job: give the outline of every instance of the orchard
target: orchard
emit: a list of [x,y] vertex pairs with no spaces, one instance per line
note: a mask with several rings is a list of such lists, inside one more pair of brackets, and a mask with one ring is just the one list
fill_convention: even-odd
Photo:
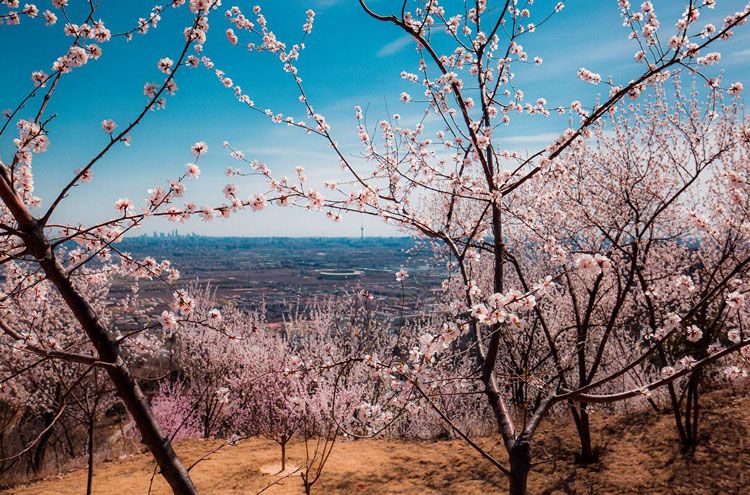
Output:
[[[337,443],[382,438],[404,441],[445,436],[462,440],[505,479],[495,493],[527,494],[529,474],[540,461],[535,435],[542,426],[569,418],[575,426],[576,463],[597,465],[602,451],[592,433],[592,416],[669,412],[681,456],[701,450],[706,389],[744,389],[750,369],[747,295],[750,288],[750,128],[743,102],[743,88],[722,50],[745,34],[750,5],[711,0],[673,2],[604,1],[629,44],[614,76],[549,57],[535,37],[563,33],[571,11],[605,8],[572,2],[510,0],[357,2],[358,22],[398,37],[410,49],[411,64],[397,69],[399,90],[386,96],[385,112],[367,107],[380,93],[348,106],[348,117],[327,119],[313,82],[334,84],[323,60],[304,63],[323,16],[337,16],[336,4],[318,13],[290,2],[279,32],[261,6],[223,4],[218,0],[174,0],[151,6],[127,5],[128,16],[105,16],[107,2],[56,0],[41,5],[2,0],[1,30],[55,31],[55,41],[17,91],[5,90],[0,133],[0,330],[0,474],[40,473],[59,450],[66,459],[87,458],[87,493],[96,493],[96,439],[104,424],[117,424],[123,446],[143,444],[154,460],[153,477],[163,477],[175,495],[198,494],[189,464],[178,456],[172,444],[202,438],[223,440],[205,458],[257,436],[274,441],[283,477],[301,479],[300,493],[315,493]],[[183,225],[253,224],[262,216],[296,211],[333,222],[351,219],[380,222],[431,250],[444,275],[433,309],[417,318],[403,318],[406,289],[421,275],[405,266],[393,274],[391,286],[401,293],[401,317],[383,317],[371,292],[354,290],[286,315],[281,325],[269,322],[263,305],[249,311],[219,297],[210,283],[182,281],[180,260],[133,256],[120,247],[123,239],[161,221]],[[104,172],[112,156],[138,150],[141,128],[179,104],[181,91],[198,91],[232,106],[220,141],[200,135],[201,110],[194,110],[195,132],[181,154],[151,167],[163,179],[137,199]],[[123,109],[91,90],[99,124],[93,129],[57,103],[108,57],[179,22],[169,52],[157,46],[126,61],[144,65],[149,78],[138,83],[139,106]],[[287,177],[255,153],[263,144],[242,126],[251,121],[289,130],[288,148],[320,147],[331,168],[300,162]],[[97,149],[51,189],[56,133],[68,135],[73,128]],[[99,187],[119,199],[96,207],[108,217],[94,222],[73,199]],[[538,148],[519,147],[514,129],[555,128]],[[142,284],[164,286],[174,296],[155,312],[145,301]],[[239,84],[248,66],[257,80],[286,81],[259,92]],[[212,154],[229,163],[220,186],[210,175]],[[287,446],[304,442],[306,458],[288,466]],[[564,102],[554,87],[564,75],[575,79]],[[177,89],[196,72],[206,77],[188,80],[200,90]],[[478,438],[492,437],[498,446],[488,450]],[[173,129],[155,126],[165,143]],[[45,183],[45,194],[36,196],[35,181]],[[555,78],[542,70],[549,65],[559,69]],[[144,380],[143,370],[161,370]],[[160,150],[141,149],[143,158]]]

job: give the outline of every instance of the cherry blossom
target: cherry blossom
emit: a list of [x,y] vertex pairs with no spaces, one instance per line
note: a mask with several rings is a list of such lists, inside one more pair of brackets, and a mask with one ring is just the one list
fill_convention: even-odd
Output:
[[188,163],[187,165],[186,163],[187,172],[187,176],[191,178],[198,178],[201,172],[200,169],[197,164],[193,163]]
[[160,71],[166,74],[169,74],[172,70],[173,64],[174,66],[174,61],[168,57],[166,57],[159,60],[157,65]]
[[688,326],[686,330],[687,340],[694,343],[699,341],[703,337],[703,333],[696,325]]
[[112,134],[114,130],[117,126],[113,120],[109,119],[102,121],[101,125],[103,130],[109,134]]
[[115,203],[115,208],[118,213],[126,214],[134,209],[134,202],[127,198],[119,198]]
[[203,155],[207,153],[208,148],[205,142],[203,141],[199,141],[201,142],[197,142],[192,146],[191,150],[191,154],[195,157],[198,158]]

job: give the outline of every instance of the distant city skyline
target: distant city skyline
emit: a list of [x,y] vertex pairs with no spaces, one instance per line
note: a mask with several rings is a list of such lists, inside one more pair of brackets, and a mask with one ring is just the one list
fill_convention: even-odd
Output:
[[363,232],[356,236],[339,235],[337,236],[317,236],[312,234],[302,235],[275,235],[271,236],[257,235],[253,236],[241,235],[214,235],[198,234],[194,232],[180,232],[178,228],[170,231],[152,231],[148,233],[142,231],[136,235],[131,234],[126,237],[131,238],[163,238],[167,239],[192,238],[275,238],[281,239],[286,238],[311,239],[324,237],[334,239],[338,238],[345,239],[362,239],[392,238],[396,239],[410,237],[404,234],[384,235],[365,236]]

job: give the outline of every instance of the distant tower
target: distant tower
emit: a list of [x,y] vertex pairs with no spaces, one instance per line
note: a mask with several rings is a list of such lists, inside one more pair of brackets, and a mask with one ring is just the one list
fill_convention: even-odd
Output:
[[364,229],[363,222],[362,220],[361,229],[361,240],[365,239],[364,238]]

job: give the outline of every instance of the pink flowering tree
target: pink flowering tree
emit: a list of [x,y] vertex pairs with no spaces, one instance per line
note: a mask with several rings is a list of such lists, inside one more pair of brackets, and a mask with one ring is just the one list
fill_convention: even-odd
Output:
[[[717,249],[715,233],[706,238],[700,224],[705,206],[711,204],[714,193],[706,184],[726,182],[725,168],[745,153],[747,144],[736,99],[727,104],[715,93],[704,103],[696,93],[684,96],[678,83],[655,87],[653,93],[640,104],[624,105],[592,128],[592,139],[572,145],[562,156],[563,167],[522,188],[533,201],[518,201],[509,207],[512,232],[507,235],[514,245],[535,245],[536,249],[509,249],[509,259],[518,280],[528,291],[529,281],[547,271],[552,292],[540,305],[537,317],[542,328],[555,365],[551,371],[562,372],[567,388],[583,388],[600,378],[616,372],[624,382],[601,384],[605,387],[642,386],[661,375],[653,372],[652,361],[621,375],[620,369],[630,370],[643,351],[653,345],[666,375],[692,367],[691,362],[669,354],[690,352],[696,360],[716,354],[728,341],[727,331],[734,325],[722,315],[725,299],[745,272],[748,258],[743,241],[733,238]],[[570,407],[582,444],[581,458],[593,460],[586,403]],[[673,382],[665,383],[676,416],[680,410]],[[702,331],[712,320],[717,327],[702,340]],[[698,383],[701,369],[689,376],[690,383]],[[678,418],[677,425],[683,445],[687,441]],[[712,351],[695,354],[701,346]],[[742,214],[733,221],[745,222]]]
[[288,348],[280,337],[273,335],[267,335],[260,339],[246,343],[247,347],[244,352],[238,374],[231,379],[231,403],[234,426],[242,436],[261,435],[274,441],[281,447],[281,473],[286,470],[286,445],[304,424],[306,411],[301,395],[305,385],[300,376],[286,372],[289,353]]
[[68,397],[72,407],[69,413],[76,421],[84,427],[86,432],[87,478],[86,494],[91,495],[93,491],[93,478],[95,465],[96,441],[96,432],[100,420],[116,403],[117,399],[104,371],[98,368],[94,368],[84,374],[77,387],[71,390]]
[[[364,388],[362,382],[357,379],[357,363],[350,363],[347,365],[321,368],[313,365],[303,370],[298,370],[293,373],[307,377],[306,387],[302,391],[302,398],[306,412],[305,419],[301,432],[305,446],[305,459],[300,472],[306,495],[310,495],[314,486],[321,477],[343,427],[347,426],[351,423],[353,415],[361,401]],[[359,377],[367,376],[360,373]]]
[[[659,215],[665,217],[658,221],[672,237],[669,243],[662,239],[651,241],[652,255],[637,267],[642,296],[635,309],[650,319],[643,324],[647,338],[656,341],[675,328],[681,331],[666,339],[660,352],[661,375],[668,376],[722,350],[726,346],[741,342],[745,336],[743,329],[748,256],[747,245],[747,178],[743,164],[748,154],[748,122],[739,117],[742,107],[738,101],[712,101],[703,111],[702,119],[696,102],[688,100],[681,111],[692,116],[681,125],[678,119],[670,118],[669,124],[681,130],[683,136],[689,136],[682,148],[695,162],[697,156],[702,158],[689,175],[683,175],[685,193]],[[700,369],[679,381],[677,391],[670,384],[669,393],[676,425],[683,451],[690,452],[695,448],[698,437],[700,387],[707,378],[737,380],[746,375],[748,350],[744,349],[722,361],[719,367]],[[668,188],[668,179],[659,177],[659,185]],[[671,179],[673,191],[680,180]],[[683,165],[690,162],[686,156],[679,161]]]
[[[686,186],[654,198],[649,190],[634,223],[622,229],[621,237],[606,239],[607,230],[596,232],[596,217],[590,227],[597,237],[580,240],[555,227],[560,220],[545,210],[533,211],[533,205],[546,201],[542,185],[557,187],[573,175],[576,148],[595,147],[596,128],[613,118],[627,99],[637,100],[645,93],[659,92],[661,84],[688,71],[705,82],[705,93],[741,93],[741,83],[725,84],[711,66],[720,61],[720,53],[711,50],[748,19],[750,8],[727,15],[721,26],[700,23],[701,14],[715,7],[713,0],[687,3],[681,16],[672,24],[663,23],[651,1],[634,8],[627,0],[619,2],[623,24],[633,45],[637,74],[632,80],[619,82],[582,67],[576,74],[585,83],[604,88],[605,94],[593,101],[550,106],[544,97],[528,102],[513,69],[530,61],[541,66],[542,58],[529,54],[522,44],[538,30],[551,28],[564,4],[519,6],[513,2],[470,2],[453,12],[433,0],[406,2],[394,13],[379,13],[360,0],[363,10],[374,19],[390,25],[414,39],[418,57],[416,71],[402,71],[402,77],[424,95],[417,98],[404,91],[399,98],[408,105],[423,103],[423,117],[411,127],[396,114],[369,126],[365,113],[357,106],[355,116],[367,166],[352,160],[336,141],[332,129],[307,96],[296,64],[303,46],[282,44],[274,35],[257,7],[255,23],[236,7],[227,13],[234,27],[227,35],[231,44],[247,35],[255,49],[275,52],[299,88],[299,98],[313,124],[266,110],[272,121],[298,126],[328,142],[350,178],[343,182],[327,181],[328,197],[309,185],[304,169],[298,166],[296,179],[274,177],[266,165],[249,159],[228,144],[233,156],[266,176],[278,204],[323,211],[335,221],[346,211],[376,216],[417,236],[431,239],[443,246],[450,258],[448,288],[454,290],[448,321],[440,334],[424,334],[410,366],[369,358],[378,373],[392,376],[405,395],[419,393],[450,425],[450,418],[432,402],[420,379],[430,374],[425,369],[456,342],[464,342],[463,356],[480,370],[477,377],[509,457],[509,467],[474,445],[482,455],[508,477],[511,494],[524,494],[531,464],[531,442],[536,429],[556,404],[568,403],[577,415],[584,457],[591,458],[587,416],[580,403],[621,401],[646,394],[740,350],[748,341],[738,341],[671,375],[617,393],[618,380],[648,360],[664,340],[687,328],[681,323],[640,352],[630,352],[624,362],[612,361],[618,341],[633,347],[634,340],[611,338],[614,332],[625,338],[624,320],[639,287],[639,247],[633,233],[663,235],[655,221],[671,215],[670,207],[697,181],[689,179],[715,160],[723,146],[737,145],[737,136],[680,166],[668,157],[688,154],[697,146],[691,139],[713,139],[704,127],[684,137],[680,122],[670,128],[675,134],[652,150],[667,161],[649,177],[649,184],[669,172],[671,180]],[[502,146],[503,129],[515,118],[547,118],[555,114],[567,117],[568,127],[558,138],[539,150],[523,153]],[[568,312],[559,316],[576,320],[572,331],[549,327],[537,301],[555,290],[564,291]],[[525,272],[523,256],[546,244],[549,263],[544,273]],[[220,68],[211,66],[225,86],[232,86],[240,102],[258,111],[254,103]],[[731,277],[716,279],[708,294],[714,296],[730,282]],[[679,319],[688,322],[706,304],[696,302]],[[603,321],[596,307],[600,291],[607,294]],[[604,176],[604,186],[616,187],[624,177]],[[516,404],[505,395],[506,385],[518,390]],[[576,208],[584,216],[591,198],[584,197]],[[535,376],[536,360],[548,366],[542,376]],[[482,259],[488,258],[488,271],[478,271]],[[647,116],[636,125],[651,125]],[[530,402],[526,390],[538,397]],[[367,411],[380,409],[370,403]]]
[[[246,313],[230,305],[222,307],[216,304],[214,295],[210,287],[200,288],[193,286],[187,292],[195,304],[194,317],[188,316],[180,321],[174,336],[176,357],[173,372],[178,373],[186,383],[186,392],[196,404],[196,413],[201,425],[203,439],[231,431],[230,425],[233,421],[229,403],[233,381],[237,376],[245,374],[245,368],[256,359],[264,361],[263,355],[248,356],[258,340],[262,341],[266,329],[261,313]],[[199,315],[208,315],[203,320]]]
[[325,300],[288,317],[284,325],[284,333],[289,353],[284,374],[300,382],[297,399],[303,411],[299,434],[304,442],[305,457],[299,469],[305,493],[309,495],[322,476],[330,456],[341,437],[355,437],[364,432],[367,422],[358,414],[363,401],[378,402],[378,398],[386,392],[381,389],[380,380],[374,380],[369,365],[365,364],[360,356],[373,355],[386,349],[395,350],[401,334],[387,323],[375,318],[373,301],[367,292],[355,293]]
[[[198,493],[190,478],[154,417],[126,358],[132,353],[125,348],[131,345],[146,352],[150,343],[160,343],[160,338],[152,334],[161,327],[168,333],[175,329],[183,313],[190,313],[186,298],[177,297],[178,314],[166,311],[159,320],[138,328],[121,328],[119,334],[89,296],[85,287],[93,269],[103,278],[116,274],[136,280],[157,278],[170,286],[179,276],[179,271],[167,261],[158,262],[152,258],[138,260],[117,248],[117,242],[130,231],[141,226],[150,217],[164,217],[172,221],[183,221],[194,215],[209,217],[227,214],[232,208],[249,206],[251,201],[233,201],[233,206],[223,205],[199,209],[192,202],[178,208],[174,202],[185,193],[187,182],[200,174],[199,160],[207,151],[207,143],[199,141],[190,150],[193,157],[184,172],[177,172],[165,187],[158,185],[149,190],[143,207],[136,208],[134,200],[122,196],[116,203],[112,219],[93,225],[58,223],[56,213],[69,196],[78,192],[84,184],[93,181],[95,170],[113,150],[131,144],[130,132],[154,111],[165,108],[168,97],[177,94],[177,73],[198,66],[209,26],[207,17],[220,6],[220,0],[168,0],[155,6],[134,24],[114,29],[119,20],[101,20],[98,3],[90,3],[79,9],[69,8],[67,0],[52,0],[52,9],[41,12],[34,4],[27,4],[19,11],[19,1],[2,2],[0,18],[3,24],[34,23],[42,29],[56,29],[58,19],[66,19],[62,29],[67,37],[66,43],[56,48],[59,55],[49,68],[32,73],[29,92],[4,114],[0,126],[0,136],[17,132],[0,165],[0,265],[19,264],[24,275],[0,295],[2,317],[5,322],[7,307],[11,307],[41,287],[47,288],[39,297],[53,298],[72,315],[77,323],[76,339],[90,345],[81,351],[55,348],[47,334],[38,341],[29,341],[23,329],[3,328],[4,333],[28,350],[42,357],[104,369],[158,465],[162,475],[176,494],[186,495]],[[184,39],[181,48],[174,53],[153,59],[155,79],[145,83],[143,88],[144,104],[135,110],[126,124],[102,115],[99,150],[92,154],[51,197],[42,199],[34,195],[33,159],[36,155],[48,152],[54,127],[61,117],[50,111],[50,106],[71,74],[107,55],[107,45],[124,43],[136,36],[145,36],[157,26],[162,16],[178,8],[189,11],[189,22],[180,35]],[[198,319],[211,325],[211,315],[205,314]]]
[[[702,154],[668,172],[686,186],[663,196],[646,189],[646,201],[614,213],[635,210],[633,224],[612,223],[623,235],[603,242],[598,223],[586,217],[588,203],[574,206],[587,231],[582,238],[555,227],[561,220],[545,209],[543,183],[566,192],[573,168],[596,143],[596,129],[615,115],[625,99],[657,91],[660,84],[687,71],[706,83],[707,92],[738,94],[742,84],[725,84],[712,66],[721,58],[713,49],[750,17],[749,9],[727,15],[719,27],[699,20],[715,1],[689,2],[675,23],[662,23],[651,1],[634,8],[625,0],[618,1],[624,25],[633,44],[637,75],[628,82],[602,76],[586,67],[576,71],[582,82],[606,89],[603,96],[553,107],[542,96],[531,103],[515,78],[515,68],[532,60],[540,66],[543,59],[528,53],[522,44],[538,30],[551,28],[564,2],[551,6],[478,0],[449,12],[435,0],[406,1],[393,13],[378,13],[361,0],[362,12],[414,39],[418,57],[416,68],[401,75],[424,96],[399,95],[403,104],[422,105],[420,114],[436,118],[410,126],[394,115],[370,127],[362,109],[356,109],[357,130],[364,149],[364,163],[354,162],[334,139],[333,130],[306,95],[296,64],[315,17],[309,10],[300,41],[289,46],[276,37],[257,6],[251,15],[234,6],[227,11],[227,42],[275,54],[298,88],[304,119],[261,109],[204,51],[209,16],[221,3],[217,0],[173,0],[157,6],[135,25],[113,32],[91,3],[80,19],[72,19],[66,0],[53,0],[51,11],[4,1],[3,23],[36,22],[54,26],[59,14],[68,21],[63,28],[70,41],[47,71],[33,72],[30,92],[5,115],[0,134],[19,132],[0,167],[0,264],[20,264],[19,279],[0,296],[3,317],[39,290],[75,318],[77,348],[56,348],[48,333],[33,340],[9,323],[2,328],[7,337],[38,357],[104,369],[175,494],[198,493],[155,418],[125,358],[190,326],[204,326],[232,338],[217,310],[200,307],[188,291],[175,289],[174,306],[153,322],[117,333],[87,289],[92,277],[158,278],[170,287],[180,274],[168,261],[139,260],[118,249],[116,241],[154,215],[181,222],[197,214],[206,221],[247,208],[258,211],[270,202],[324,211],[334,221],[347,211],[371,215],[439,244],[449,258],[445,323],[419,335],[406,335],[410,359],[405,359],[400,339],[377,353],[366,347],[345,349],[379,378],[358,410],[357,419],[377,430],[388,427],[414,400],[426,405],[508,477],[511,494],[525,494],[534,432],[556,404],[616,402],[644,395],[733,355],[748,343],[741,328],[725,331],[724,321],[741,323],[744,285],[737,277],[744,268],[744,174],[740,165],[727,165],[727,174],[715,174],[712,191],[725,196],[695,210],[696,230],[677,234],[698,237],[699,259],[689,250],[679,264],[680,274],[692,278],[693,269],[704,270],[690,297],[649,310],[649,346],[616,362],[616,343],[628,343],[623,325],[637,318],[636,305],[648,305],[659,277],[658,262],[641,266],[634,245],[664,235],[677,239],[668,221],[674,208],[689,202],[697,169],[715,163]],[[269,180],[270,192],[242,200],[234,183],[223,188],[228,203],[218,206],[176,205],[190,181],[200,175],[199,161],[208,149],[200,140],[190,150],[194,160],[164,186],[153,187],[140,210],[126,196],[116,201],[113,219],[94,225],[55,223],[55,213],[67,197],[94,178],[94,169],[113,148],[130,145],[129,133],[177,92],[176,74],[203,65],[243,104],[276,122],[291,125],[325,140],[350,176],[345,182],[325,181],[329,193],[309,186],[302,166],[294,179],[275,178],[267,167],[227,145],[236,159],[246,162],[253,171],[230,170],[229,175],[259,174]],[[70,73],[106,54],[107,44],[147,34],[171,8],[185,6],[191,13],[181,50],[153,61],[159,80],[144,84],[145,102],[125,125],[102,115],[102,145],[44,205],[34,194],[33,156],[48,151],[53,118],[48,105]],[[483,394],[510,461],[508,466],[474,444],[433,397],[461,391],[466,385]],[[501,146],[502,130],[516,118],[547,118],[554,113],[567,118],[567,127],[554,142],[536,151],[523,153]],[[684,333],[690,354],[679,370],[618,390],[619,380],[636,372],[671,339],[681,342]],[[252,394],[254,379],[268,375],[289,358],[283,349],[277,358],[259,363],[266,374],[237,374],[249,380],[236,388],[251,405],[275,394]],[[294,427],[297,407],[290,399],[256,408],[257,413],[278,409],[284,439]],[[679,142],[668,139],[655,150],[660,157],[697,148],[705,128]],[[544,272],[528,271],[525,251],[546,244]],[[551,330],[540,306],[562,304]],[[698,389],[688,384],[690,413],[695,416]],[[303,385],[290,379],[277,392],[286,396]],[[603,176],[607,185],[627,183],[625,178]],[[435,370],[442,365],[457,373],[452,378]],[[642,232],[643,213],[666,223],[647,222]],[[597,184],[586,183],[584,191],[598,194]],[[720,143],[737,146],[743,134]],[[556,290],[564,292],[561,298],[542,299]],[[656,169],[648,184],[667,172]],[[565,351],[554,356],[558,338]],[[711,221],[730,231],[713,231]],[[670,304],[677,318],[665,316]],[[579,432],[588,423],[579,415]],[[562,322],[575,320],[573,332]],[[541,377],[531,371],[547,369]]]
[[165,381],[160,383],[158,391],[151,401],[151,406],[158,423],[170,440],[179,442],[179,441],[198,438],[202,433],[200,417],[197,413],[194,400],[182,381]]
[[[13,419],[5,433],[22,441],[12,442],[3,451],[3,464],[12,465],[23,456],[29,455],[28,464],[36,474],[44,467],[48,447],[59,432],[74,434],[78,426],[88,427],[109,403],[105,387],[101,386],[101,377],[96,387],[90,387],[94,373],[93,362],[85,357],[91,352],[91,343],[80,340],[75,316],[65,307],[60,297],[44,278],[29,273],[22,264],[10,262],[4,268],[3,294],[16,294],[2,303],[0,362],[0,393],[7,411]],[[79,288],[106,321],[112,321],[113,315],[106,309],[109,284],[101,270],[83,269],[78,280]],[[79,454],[71,447],[68,455],[73,457]]]

